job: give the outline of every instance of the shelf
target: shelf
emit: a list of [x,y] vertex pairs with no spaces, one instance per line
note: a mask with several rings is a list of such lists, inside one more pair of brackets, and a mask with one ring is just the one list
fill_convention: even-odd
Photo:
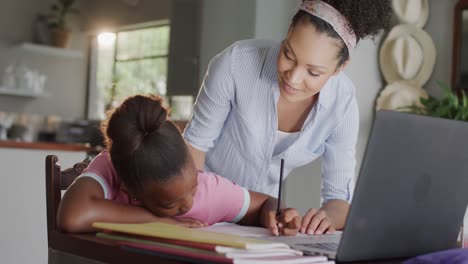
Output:
[[12,89],[1,87],[0,88],[0,95],[5,95],[23,97],[28,97],[30,98],[41,97],[45,95],[43,93],[39,93],[32,91],[24,89]]
[[80,51],[61,48],[56,47],[37,44],[29,43],[23,43],[19,45],[19,48],[25,50],[40,54],[52,56],[64,57],[73,58],[82,58],[84,54]]

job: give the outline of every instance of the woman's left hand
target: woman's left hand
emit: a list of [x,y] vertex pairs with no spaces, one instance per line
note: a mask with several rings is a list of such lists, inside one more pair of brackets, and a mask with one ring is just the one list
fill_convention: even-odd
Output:
[[328,215],[326,211],[322,209],[311,208],[307,212],[302,219],[302,223],[301,225],[300,232],[306,234],[333,234],[336,229],[335,225],[332,220]]

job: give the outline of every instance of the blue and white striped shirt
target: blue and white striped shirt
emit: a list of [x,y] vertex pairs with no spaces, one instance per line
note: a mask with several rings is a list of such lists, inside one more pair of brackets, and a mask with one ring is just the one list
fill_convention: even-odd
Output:
[[194,113],[184,132],[184,136],[187,142],[197,149],[206,152],[205,169],[223,176],[248,189],[277,196],[279,185],[279,165],[281,157],[285,159],[284,176],[288,175],[292,169],[305,165],[322,155],[322,198],[326,201],[330,199],[338,199],[350,201],[354,187],[355,159],[355,152],[359,123],[359,115],[354,86],[344,73],[331,77],[320,92],[319,99],[312,109],[297,139],[286,149],[277,155],[273,155],[278,124],[277,117],[277,103],[280,96],[277,77],[277,59],[281,43],[259,40],[243,40],[235,43],[213,58],[210,63],[194,107]]

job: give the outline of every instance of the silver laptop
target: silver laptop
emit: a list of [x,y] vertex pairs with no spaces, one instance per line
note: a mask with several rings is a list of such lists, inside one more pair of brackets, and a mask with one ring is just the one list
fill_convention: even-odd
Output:
[[455,247],[457,239],[468,203],[468,122],[464,122],[389,111],[382,111],[377,113],[364,158],[344,231],[341,235],[300,237],[281,237],[277,238],[310,255],[322,254],[339,261],[352,261],[403,258]]

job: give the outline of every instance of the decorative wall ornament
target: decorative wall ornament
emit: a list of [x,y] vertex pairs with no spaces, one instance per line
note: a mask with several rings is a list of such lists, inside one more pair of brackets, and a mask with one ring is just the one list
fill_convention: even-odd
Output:
[[416,26],[420,28],[424,27],[427,21],[429,14],[429,5],[428,0],[393,0],[392,5],[394,12],[401,23],[406,24],[411,24]]
[[428,98],[428,95],[426,91],[416,84],[405,81],[396,81],[386,86],[383,90],[382,90],[376,103],[376,111],[381,110],[388,109],[397,110],[402,109],[411,105],[421,106],[419,97]]
[[423,30],[415,26],[408,24],[401,24],[394,27],[390,32],[382,44],[380,51],[380,57],[379,62],[382,74],[386,82],[389,83],[400,80],[405,80],[412,81],[420,86],[424,86],[432,74],[435,63],[436,55],[436,51],[434,43],[429,34]]
[[429,5],[428,0],[392,0],[393,9],[400,23],[391,30],[384,40],[380,48],[379,57],[379,65],[383,76],[388,85],[381,91],[376,101],[376,110],[402,110],[406,107],[420,104],[420,97],[428,98],[427,92],[422,88],[430,78],[434,68],[436,57],[436,51],[434,43],[429,34],[422,29],[427,21],[429,13]]

